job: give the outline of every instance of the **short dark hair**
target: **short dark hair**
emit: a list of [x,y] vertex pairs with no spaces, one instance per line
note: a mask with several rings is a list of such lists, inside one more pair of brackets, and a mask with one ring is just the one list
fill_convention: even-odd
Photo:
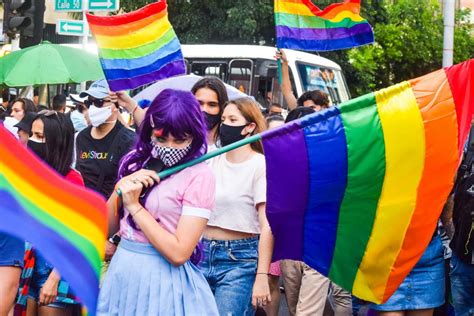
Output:
[[304,116],[309,115],[315,112],[315,110],[309,107],[298,107],[289,112],[289,113],[285,121],[287,123],[300,118]]
[[275,107],[282,108],[281,104],[279,103],[274,102],[272,103],[271,103],[270,107]]
[[18,98],[11,102],[9,106],[10,110],[14,103],[19,102],[22,104],[23,109],[25,113],[30,112],[36,112],[36,108],[32,100],[31,100],[27,98]]
[[329,107],[329,103],[330,105],[328,94],[320,90],[313,90],[303,93],[297,100],[297,104],[299,107],[303,107],[305,101],[312,100],[315,104],[325,108]]
[[66,104],[66,96],[62,95],[57,95],[53,97],[52,104],[52,109],[55,111],[61,111],[65,108]]
[[271,122],[285,122],[285,120],[282,115],[278,114],[274,114],[269,116],[266,118],[267,128]]

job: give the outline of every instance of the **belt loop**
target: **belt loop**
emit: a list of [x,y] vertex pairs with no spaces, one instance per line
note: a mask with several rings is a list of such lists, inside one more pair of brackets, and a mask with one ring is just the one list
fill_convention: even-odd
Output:
[[225,248],[229,248],[230,247],[229,243],[231,243],[227,240],[225,240]]

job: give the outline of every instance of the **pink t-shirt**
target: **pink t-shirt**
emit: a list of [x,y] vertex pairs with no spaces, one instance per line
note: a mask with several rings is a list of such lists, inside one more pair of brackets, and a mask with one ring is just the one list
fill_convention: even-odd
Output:
[[[151,190],[144,206],[147,211],[151,213],[161,226],[171,233],[175,233],[181,216],[193,216],[208,219],[215,206],[215,178],[210,168],[206,164],[203,163],[187,168],[165,179]],[[133,241],[145,243],[150,243],[143,232],[135,230],[128,222],[129,210],[125,209],[124,216],[121,220],[120,225],[120,237]]]

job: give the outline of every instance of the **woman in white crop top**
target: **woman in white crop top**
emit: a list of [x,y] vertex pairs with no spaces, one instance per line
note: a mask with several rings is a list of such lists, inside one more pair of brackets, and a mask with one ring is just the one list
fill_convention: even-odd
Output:
[[[270,294],[268,276],[273,247],[273,237],[265,213],[266,193],[265,161],[261,142],[257,142],[234,150],[215,158],[210,164],[216,178],[216,207],[210,218],[204,233],[203,244],[203,259],[199,265],[215,296],[220,315],[254,315],[256,305],[263,306],[270,301]],[[221,146],[225,146],[254,134],[261,133],[265,128],[265,121],[256,102],[249,98],[243,98],[229,102],[224,109],[219,134]]]

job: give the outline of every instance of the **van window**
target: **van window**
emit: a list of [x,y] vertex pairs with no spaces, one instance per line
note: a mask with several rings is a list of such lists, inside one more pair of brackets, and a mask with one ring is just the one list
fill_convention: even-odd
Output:
[[248,95],[252,94],[253,71],[253,67],[254,63],[251,59],[232,59],[229,64],[229,77],[228,84],[232,85],[244,93]]
[[298,62],[296,63],[297,67],[301,80],[304,91],[316,90],[318,89],[328,93],[331,101],[334,105],[341,103],[341,98],[340,91],[344,83],[340,80],[341,76],[337,74],[340,71],[329,68],[321,67],[316,65],[312,65]]
[[201,76],[214,76],[219,78],[225,82],[227,77],[228,69],[228,64],[224,61],[193,61],[191,64],[191,73]]
[[[275,60],[258,59],[256,65],[255,78],[253,94],[259,103],[265,107],[267,107],[273,103],[278,103],[284,108],[288,107],[282,93],[278,78],[278,66]],[[292,90],[296,93],[296,86],[294,82],[293,74],[290,67],[290,79],[292,86]]]

